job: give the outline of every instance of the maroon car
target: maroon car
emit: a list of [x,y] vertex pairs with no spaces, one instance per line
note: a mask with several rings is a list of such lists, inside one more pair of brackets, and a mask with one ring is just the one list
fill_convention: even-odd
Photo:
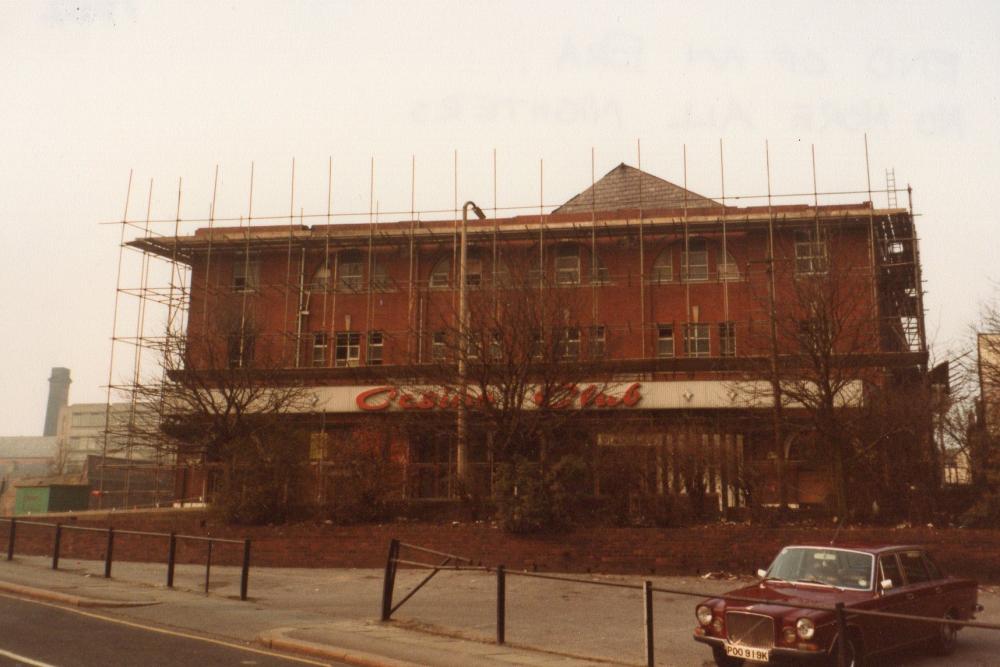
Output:
[[[716,665],[728,667],[754,663],[837,664],[838,626],[834,611],[802,608],[788,605],[813,605],[830,609],[843,602],[847,621],[845,665],[860,665],[873,656],[921,642],[930,642],[939,655],[953,652],[960,626],[854,614],[855,609],[970,621],[979,608],[976,581],[945,576],[920,546],[859,547],[789,546],[782,549],[767,571],[759,570],[760,582],[699,603],[695,611],[698,623],[693,639],[711,646]],[[727,600],[728,595],[742,600]]]

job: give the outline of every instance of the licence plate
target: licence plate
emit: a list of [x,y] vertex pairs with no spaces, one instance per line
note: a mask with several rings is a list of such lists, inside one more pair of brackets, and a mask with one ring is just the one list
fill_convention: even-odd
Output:
[[760,662],[768,662],[770,659],[770,650],[727,643],[725,646],[725,652],[727,656],[731,657]]

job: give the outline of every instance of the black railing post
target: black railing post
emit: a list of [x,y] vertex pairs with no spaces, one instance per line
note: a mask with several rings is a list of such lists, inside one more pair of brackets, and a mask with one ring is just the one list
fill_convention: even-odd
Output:
[[174,582],[175,559],[176,555],[176,533],[172,532],[169,535],[167,562],[167,587],[172,589]]
[[114,532],[112,527],[109,527],[107,533],[106,554],[105,558],[104,577],[109,579],[111,576],[112,565],[113,559],[114,537]]
[[395,582],[396,568],[399,549],[399,541],[394,538],[390,542],[385,570],[382,601],[381,620],[386,622],[390,619],[392,607],[393,591]]
[[248,581],[250,559],[251,547],[251,539],[244,539],[244,545],[241,577],[240,592],[240,599],[245,601],[247,599]]
[[648,667],[654,667],[655,661],[653,626],[653,597],[652,582],[647,580],[643,582],[644,605],[644,623],[645,641],[646,663]]
[[13,560],[16,531],[16,519],[12,517],[10,521],[7,550],[7,560],[9,561]]
[[61,523],[55,523],[55,529],[52,562],[51,569],[58,569],[58,565],[60,552],[60,547],[62,527]]
[[496,612],[497,616],[496,624],[497,636],[497,644],[501,645],[505,643],[505,611],[506,607],[505,580],[505,566],[501,564],[497,568],[497,608]]
[[205,580],[204,588],[206,595],[209,591],[210,575],[211,565],[212,561],[213,541],[209,539],[208,543],[206,563]]
[[847,667],[847,632],[846,617],[844,611],[844,603],[839,601],[836,605],[836,616],[838,629],[837,650],[837,661],[838,667]]

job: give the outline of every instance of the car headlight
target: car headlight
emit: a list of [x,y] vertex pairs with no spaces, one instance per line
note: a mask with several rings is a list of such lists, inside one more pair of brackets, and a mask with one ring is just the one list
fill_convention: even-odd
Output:
[[809,618],[800,618],[796,623],[796,631],[799,637],[804,640],[808,640],[812,638],[815,632],[815,625]]
[[705,605],[699,605],[696,610],[696,616],[699,623],[703,626],[707,626],[711,623],[713,616],[713,612],[711,608]]

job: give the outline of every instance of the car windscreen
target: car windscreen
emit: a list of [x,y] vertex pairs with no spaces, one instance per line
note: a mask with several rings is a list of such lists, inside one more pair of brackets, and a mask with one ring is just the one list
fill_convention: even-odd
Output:
[[767,577],[793,582],[812,583],[861,590],[871,589],[871,580],[873,555],[864,553],[841,549],[813,547],[787,547],[780,552],[768,570]]

